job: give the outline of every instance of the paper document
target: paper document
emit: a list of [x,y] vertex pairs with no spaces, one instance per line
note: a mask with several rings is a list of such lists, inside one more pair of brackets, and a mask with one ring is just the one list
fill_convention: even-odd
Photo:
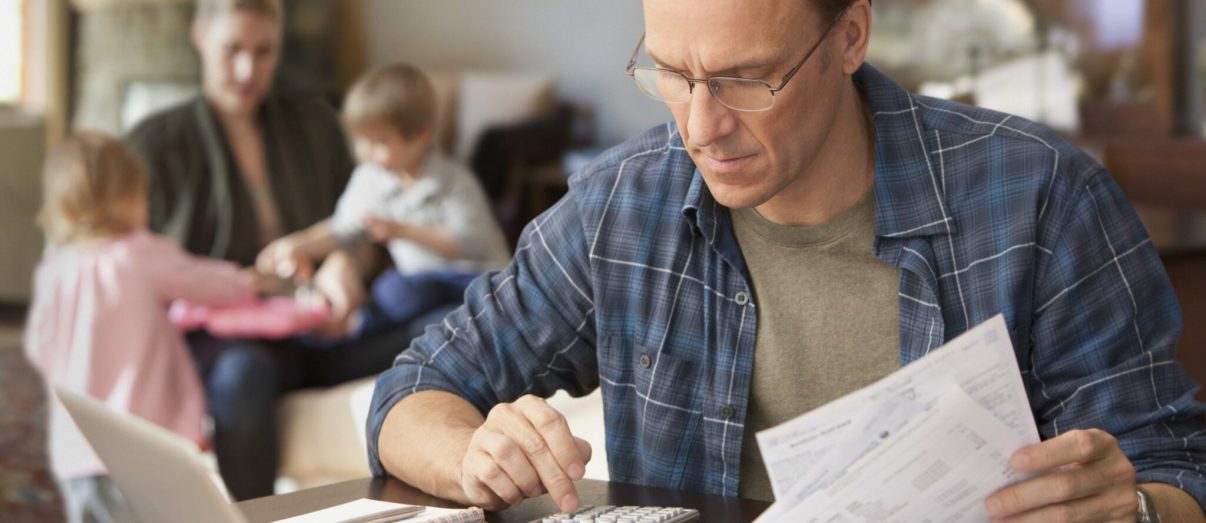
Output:
[[758,519],[762,522],[789,521],[889,521],[987,521],[982,505],[988,494],[1019,479],[1008,468],[1008,458],[1020,447],[1040,442],[1004,320],[1000,314],[879,381],[756,436],[777,501]]
[[397,521],[404,521],[408,523],[465,523],[484,522],[484,513],[480,508],[456,509],[416,506],[361,498],[356,500],[294,517],[277,521],[273,523],[382,523]]

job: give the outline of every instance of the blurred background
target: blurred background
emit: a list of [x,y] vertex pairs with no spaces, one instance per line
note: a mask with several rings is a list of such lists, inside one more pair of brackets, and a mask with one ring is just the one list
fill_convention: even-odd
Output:
[[[337,106],[346,87],[364,70],[399,59],[424,67],[436,80],[442,95],[441,144],[466,163],[474,163],[475,153],[491,152],[475,164],[489,189],[511,230],[554,200],[564,172],[597,151],[669,118],[667,110],[639,95],[623,72],[625,60],[642,32],[641,2],[530,0],[479,3],[472,0],[287,0],[286,43],[276,88],[320,93]],[[1148,182],[1164,189],[1173,181],[1132,180],[1157,177],[1181,164],[1179,156],[1196,158],[1206,129],[1206,6],[1190,0],[893,0],[875,3],[876,23],[869,60],[912,91],[992,107],[1051,125],[1107,163],[1139,204],[1186,204],[1204,188],[1175,186],[1166,203]],[[193,3],[187,0],[0,0],[0,205],[0,235],[8,239],[0,257],[0,301],[19,304],[28,298],[28,272],[40,249],[31,218],[36,201],[38,168],[44,147],[71,128],[94,128],[122,134],[148,113],[196,94],[199,64],[186,36]],[[1185,213],[1157,213],[1145,217],[1159,246],[1206,245],[1206,224]],[[535,123],[529,135],[498,137],[497,131]]]
[[[1199,0],[882,0],[876,3],[870,62],[913,91],[998,109],[1048,124],[1096,156],[1119,181],[1140,212],[1163,257],[1183,307],[1187,328],[1180,355],[1199,377],[1206,376],[1206,274],[1206,3]],[[563,194],[566,176],[603,149],[671,118],[664,107],[638,93],[623,68],[644,27],[639,0],[506,0],[286,0],[285,45],[276,88],[322,94],[336,107],[349,84],[366,69],[399,60],[427,69],[440,91],[440,146],[477,171],[505,228],[514,240],[521,226]],[[33,521],[54,511],[55,501],[35,452],[41,437],[36,383],[20,366],[20,326],[42,240],[32,221],[39,199],[38,178],[44,150],[72,128],[93,128],[121,134],[146,115],[198,93],[198,61],[187,37],[193,4],[188,0],[0,0],[0,303],[0,503],[0,515],[13,506],[44,507],[47,512],[28,512]]]

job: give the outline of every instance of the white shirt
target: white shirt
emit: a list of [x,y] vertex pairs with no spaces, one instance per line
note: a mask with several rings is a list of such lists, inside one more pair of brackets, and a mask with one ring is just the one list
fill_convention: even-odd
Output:
[[357,167],[339,200],[334,215],[328,220],[328,227],[341,243],[348,244],[364,238],[363,217],[370,216],[414,226],[442,227],[453,234],[461,248],[462,256],[457,259],[449,259],[408,239],[393,239],[388,242],[387,247],[398,271],[403,274],[445,269],[488,270],[501,268],[509,261],[510,253],[501,229],[494,217],[489,203],[475,176],[466,168],[433,151],[429,155],[417,180],[408,186],[398,175],[370,163],[364,163]]

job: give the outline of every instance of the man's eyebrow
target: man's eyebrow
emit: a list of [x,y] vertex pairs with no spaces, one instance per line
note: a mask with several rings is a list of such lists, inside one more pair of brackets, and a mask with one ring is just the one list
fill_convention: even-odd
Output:
[[[708,76],[720,76],[735,75],[744,72],[768,72],[776,66],[779,65],[782,60],[778,58],[771,59],[757,59],[753,60],[749,63],[735,65],[712,71],[707,71]],[[658,58],[653,52],[646,48],[645,50],[646,54],[654,63],[657,67],[672,70],[679,72],[684,72],[674,67],[670,67],[665,61]]]

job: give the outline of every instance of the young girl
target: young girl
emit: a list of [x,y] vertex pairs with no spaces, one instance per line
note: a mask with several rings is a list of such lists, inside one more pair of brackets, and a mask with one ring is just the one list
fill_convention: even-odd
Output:
[[[43,171],[43,204],[38,221],[49,242],[34,277],[34,294],[26,329],[26,354],[50,387],[53,383],[99,398],[110,406],[151,421],[203,446],[206,440],[202,427],[205,405],[204,392],[182,336],[168,321],[167,306],[175,298],[201,304],[234,303],[252,297],[253,277],[233,264],[191,257],[170,241],[147,232],[147,173],[142,163],[118,141],[99,133],[82,132],[69,137],[50,152]],[[134,517],[77,427],[51,391],[49,419],[50,465],[60,484],[69,521],[127,521]]]

